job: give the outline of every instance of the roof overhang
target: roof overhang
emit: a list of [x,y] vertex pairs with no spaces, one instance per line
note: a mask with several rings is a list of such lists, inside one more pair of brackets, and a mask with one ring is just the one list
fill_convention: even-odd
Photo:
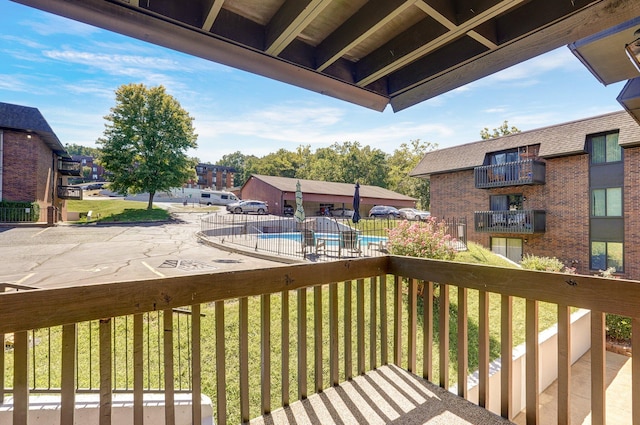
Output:
[[640,2],[635,0],[363,0],[157,0],[14,0],[14,1],[99,27],[277,80],[380,111],[390,104],[396,112],[551,50],[623,23],[640,15]]
[[[640,122],[640,65],[636,65],[630,56],[632,49],[640,54],[640,47],[627,50],[627,46],[640,43],[637,32],[640,28],[640,15],[632,19],[570,44],[570,48],[574,54],[602,84],[607,85],[627,80],[626,84],[617,98],[618,101],[639,124]],[[637,54],[633,54],[637,64],[640,58]]]

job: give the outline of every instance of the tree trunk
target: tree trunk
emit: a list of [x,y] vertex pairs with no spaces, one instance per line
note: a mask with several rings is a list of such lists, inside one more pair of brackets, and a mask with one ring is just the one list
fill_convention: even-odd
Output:
[[153,200],[155,193],[156,192],[149,192],[149,199],[148,203],[147,210],[152,210],[153,206]]

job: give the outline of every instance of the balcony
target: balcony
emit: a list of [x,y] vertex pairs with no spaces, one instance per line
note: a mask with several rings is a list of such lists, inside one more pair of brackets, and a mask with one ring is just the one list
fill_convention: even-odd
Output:
[[510,186],[545,184],[545,175],[546,163],[531,159],[529,159],[497,165],[490,165],[475,167],[474,171],[475,187],[481,189],[486,189]]
[[58,158],[58,172],[63,175],[72,176],[82,176],[82,166],[80,162],[65,158]]
[[60,199],[79,200],[83,200],[83,190],[78,186],[57,186],[57,197]]
[[[115,393],[132,392],[134,424],[142,424],[142,407],[150,379],[158,379],[157,391],[163,395],[166,424],[175,424],[176,392],[192,392],[191,423],[202,423],[200,391],[215,392],[214,415],[218,423],[239,423],[265,414],[264,423],[271,423],[277,415],[285,416],[290,423],[321,422],[316,411],[323,410],[337,423],[354,423],[334,418],[382,418],[382,423],[405,419],[412,423],[449,418],[448,423],[501,423],[498,418],[488,422],[483,406],[489,406],[490,346],[504,358],[512,359],[516,301],[525,305],[523,336],[526,342],[526,368],[522,377],[515,373],[511,362],[502,362],[499,383],[499,414],[513,419],[516,400],[526,400],[526,424],[540,424],[539,383],[549,370],[539,364],[538,302],[557,305],[557,423],[567,423],[572,405],[579,401],[571,385],[571,352],[570,307],[590,309],[591,422],[605,424],[605,408],[607,395],[605,336],[605,312],[631,317],[634,329],[640,324],[640,285],[635,281],[501,268],[405,257],[381,257],[206,274],[55,289],[38,289],[0,294],[0,335],[12,334],[7,363],[0,355],[0,371],[10,364],[7,382],[0,372],[0,409],[11,398],[14,424],[26,424],[31,393],[60,393],[60,407],[55,411],[65,424],[73,424],[78,394],[93,390],[99,400],[100,424],[109,424]],[[620,423],[640,423],[640,365],[634,356],[632,372],[632,413]],[[472,351],[478,363],[478,406],[468,402],[467,372]],[[82,387],[81,347],[95,354],[94,364],[100,370]],[[351,393],[369,409],[357,411],[346,396]],[[190,312],[188,326],[174,317],[177,309]],[[95,331],[93,343],[77,336],[88,328]],[[489,309],[489,299],[499,302],[499,319]],[[633,332],[633,352],[640,350],[640,332]],[[468,309],[470,297],[478,298],[478,312]],[[437,387],[450,388],[451,381],[457,382],[456,396]],[[383,387],[391,387],[385,399],[375,397]],[[40,369],[49,370],[49,380],[34,375]],[[449,376],[449,363],[457,365],[457,374]],[[238,318],[236,328],[228,326],[231,315]],[[469,325],[471,317],[478,318],[472,333]],[[445,398],[453,404],[442,405]]]
[[546,211],[542,210],[507,210],[505,211],[484,211],[474,212],[475,231],[483,233],[506,233],[523,234],[544,233],[546,229]]

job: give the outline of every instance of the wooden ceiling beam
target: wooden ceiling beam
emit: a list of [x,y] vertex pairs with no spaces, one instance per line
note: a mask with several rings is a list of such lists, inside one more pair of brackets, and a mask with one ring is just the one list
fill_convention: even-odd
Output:
[[[595,2],[571,15],[537,30],[512,42],[471,60],[419,81],[400,81],[397,86],[410,87],[396,92],[390,91],[392,109],[396,112],[464,85],[557,48],[632,19],[640,14],[640,3],[635,0],[621,0],[614,2]],[[391,80],[395,77],[390,75]]]
[[[399,57],[395,55],[387,55],[387,61],[371,61],[366,58],[359,62],[358,71],[359,78],[357,84],[360,86],[365,86],[376,80],[392,73],[418,59],[459,38],[476,27],[495,17],[508,11],[524,2],[526,0],[504,0],[452,29],[428,43],[416,43],[415,48],[411,52]],[[438,12],[435,16],[431,16],[434,20],[439,20],[443,19]],[[423,10],[427,11],[429,9],[423,6]]]
[[265,52],[270,55],[277,56],[332,2],[332,0],[287,0],[278,11],[266,28],[266,45]]
[[342,57],[349,51],[389,22],[401,13],[414,4],[416,0],[372,0],[366,4],[356,13],[330,35],[318,46],[316,56],[316,70],[321,72]]
[[211,6],[206,14],[206,18],[201,28],[205,31],[210,32],[212,28],[215,21],[219,14],[225,0],[215,0]]

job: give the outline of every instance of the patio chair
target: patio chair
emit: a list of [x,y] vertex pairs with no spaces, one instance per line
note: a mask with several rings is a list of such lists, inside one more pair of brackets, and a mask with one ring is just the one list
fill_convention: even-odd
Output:
[[301,229],[301,239],[302,251],[304,255],[309,246],[317,254],[319,249],[322,249],[326,247],[325,242],[317,239],[314,231],[309,229]]
[[360,244],[357,232],[353,230],[348,231],[341,231],[339,235],[339,244],[340,250],[348,250],[359,255],[361,253]]

